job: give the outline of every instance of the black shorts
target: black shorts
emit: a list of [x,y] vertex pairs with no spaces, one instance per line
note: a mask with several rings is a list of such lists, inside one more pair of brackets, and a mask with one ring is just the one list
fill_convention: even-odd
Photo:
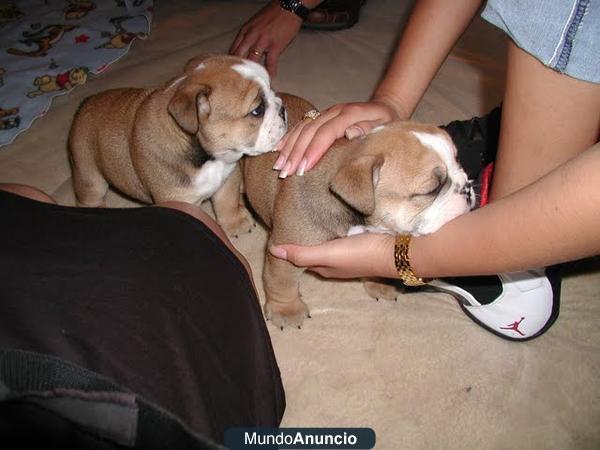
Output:
[[224,430],[233,426],[277,426],[282,418],[285,402],[280,376],[257,297],[248,274],[236,256],[202,223],[182,212],[166,208],[104,209],[73,208],[42,203],[0,191],[0,349],[18,349],[56,357],[108,378],[178,417],[193,430],[222,443]]

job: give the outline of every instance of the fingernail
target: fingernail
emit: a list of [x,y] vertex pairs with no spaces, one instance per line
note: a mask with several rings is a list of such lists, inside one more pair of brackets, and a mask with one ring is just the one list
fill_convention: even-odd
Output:
[[303,176],[305,172],[306,167],[308,162],[306,158],[303,158],[297,170],[296,175],[301,176]]
[[283,169],[281,171],[279,175],[279,178],[284,179],[288,176],[288,173],[291,167],[292,163],[291,161],[288,161],[285,165]]
[[275,148],[276,151],[280,151],[281,149],[284,145],[284,139],[280,139]]
[[287,258],[287,254],[286,250],[280,247],[276,246],[270,246],[269,248],[269,252],[274,256],[278,258],[286,260]]
[[286,157],[284,154],[281,154],[276,161],[273,167],[273,170],[281,170],[287,158]]
[[347,128],[345,132],[345,137],[350,140],[363,135],[364,134],[362,129],[356,126],[352,126],[352,127]]

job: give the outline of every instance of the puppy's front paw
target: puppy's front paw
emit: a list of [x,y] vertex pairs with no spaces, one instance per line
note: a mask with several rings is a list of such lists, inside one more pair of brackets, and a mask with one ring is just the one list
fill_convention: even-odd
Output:
[[293,327],[300,328],[305,318],[309,317],[309,310],[306,304],[300,300],[288,303],[282,303],[270,301],[267,301],[264,306],[264,310],[266,318],[271,321],[274,325],[283,330],[284,327]]
[[365,290],[369,296],[377,300],[383,299],[388,300],[392,300],[396,301],[398,296],[402,291],[398,289],[398,287],[393,284],[389,284],[371,280],[364,280],[363,285]]
[[228,236],[237,237],[244,234],[251,233],[256,224],[249,211],[245,208],[241,208],[234,214],[232,214],[225,218],[217,220]]

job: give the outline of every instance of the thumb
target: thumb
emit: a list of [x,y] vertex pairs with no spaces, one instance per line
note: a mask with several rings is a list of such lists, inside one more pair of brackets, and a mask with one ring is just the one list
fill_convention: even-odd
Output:
[[271,255],[275,257],[280,259],[287,260],[288,254],[286,246],[282,245],[280,246],[269,246],[269,251]]
[[358,137],[366,136],[367,134],[371,133],[372,130],[380,125],[380,121],[361,121],[363,122],[358,122],[352,125],[345,130],[345,137],[350,140],[354,139]]
[[302,267],[311,266],[311,254],[314,247],[307,247],[288,244],[284,245],[273,245],[269,247],[269,252],[275,257],[289,262],[297,266]]

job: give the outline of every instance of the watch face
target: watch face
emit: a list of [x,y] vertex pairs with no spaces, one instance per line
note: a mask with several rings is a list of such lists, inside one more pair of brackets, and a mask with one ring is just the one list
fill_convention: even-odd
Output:
[[280,6],[284,9],[293,13],[305,20],[308,15],[309,11],[302,3],[300,0],[280,0]]
[[302,5],[301,1],[297,0],[280,0],[280,4],[283,9],[294,12],[298,7]]

